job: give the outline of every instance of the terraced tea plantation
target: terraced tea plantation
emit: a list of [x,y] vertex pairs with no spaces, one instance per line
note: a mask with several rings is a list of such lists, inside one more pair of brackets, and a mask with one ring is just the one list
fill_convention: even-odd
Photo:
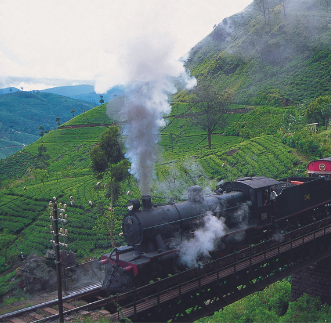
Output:
[[[74,206],[67,208],[68,219],[67,223],[69,250],[76,252],[80,261],[92,256],[98,256],[112,249],[110,238],[110,212],[109,177],[106,173],[103,178],[97,178],[90,166],[89,152],[98,142],[101,134],[112,121],[106,115],[106,104],[81,114],[58,129],[50,132],[21,151],[0,162],[0,276],[0,285],[2,294],[10,288],[9,282],[13,275],[10,270],[13,262],[22,251],[25,256],[37,253],[43,255],[51,247],[50,238],[48,201],[54,196],[61,202],[69,204],[69,197],[73,196]],[[184,104],[176,104],[167,120],[167,125],[161,130],[159,143],[160,153],[155,169],[152,191],[153,203],[166,203],[171,200],[178,201],[186,197],[187,188],[192,185],[201,185],[207,193],[212,191],[220,180],[230,180],[241,177],[263,175],[276,178],[285,177],[292,174],[304,175],[306,165],[293,155],[294,149],[283,144],[281,135],[269,134],[262,126],[259,131],[262,135],[255,137],[222,135],[226,131],[240,126],[241,119],[246,126],[249,122],[249,114],[253,115],[252,119],[257,122],[253,111],[248,114],[231,114],[228,120],[227,128],[215,132],[212,137],[212,149],[208,150],[207,135],[191,121],[191,113]],[[126,211],[126,201],[131,198],[140,198],[140,194],[136,181],[131,177],[120,184],[119,194],[114,206],[114,243],[119,246],[124,243],[121,233],[121,220]],[[274,118],[283,113],[281,109],[274,112]]]

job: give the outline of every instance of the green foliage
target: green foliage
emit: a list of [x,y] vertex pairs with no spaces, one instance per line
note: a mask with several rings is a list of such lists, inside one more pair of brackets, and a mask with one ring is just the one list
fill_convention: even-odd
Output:
[[314,101],[309,104],[305,112],[305,115],[307,119],[308,123],[317,123],[322,126],[326,126],[329,124],[329,120],[331,116],[331,99],[330,95],[325,97],[320,97],[318,98]]
[[24,150],[18,152],[14,155],[10,156],[5,159],[0,161],[0,180],[3,180],[17,178],[21,178],[27,170],[33,163],[34,159],[33,155]]
[[[304,173],[305,169],[300,165],[298,160],[285,145],[281,144],[279,138],[269,135],[264,135],[241,143],[231,147],[231,150],[225,150],[203,155],[200,157],[199,161],[208,176],[215,177],[221,180],[233,180],[237,178],[249,176],[267,176],[273,178],[281,178],[292,175],[294,172],[298,175]],[[294,168],[297,167],[298,171]]]
[[104,100],[102,95],[100,95],[100,98],[99,103],[102,104],[104,103]]
[[16,236],[10,234],[8,230],[4,230],[0,235],[0,249],[2,250],[6,249],[9,244],[15,240]]
[[111,124],[111,120],[107,117],[106,112],[107,105],[103,103],[103,105],[97,107],[91,110],[82,113],[63,124],[62,126],[68,126],[81,125],[92,124],[109,125]]
[[[39,135],[43,135],[52,128],[56,128],[58,124],[54,115],[60,115],[63,123],[71,118],[70,111],[74,108],[80,114],[84,109],[87,111],[94,107],[94,104],[84,101],[71,99],[71,98],[44,92],[35,92],[20,91],[0,96],[1,116],[0,137],[5,138],[10,141],[19,143],[19,147],[14,152],[35,141],[39,138]],[[3,158],[8,156],[13,152],[13,148],[0,147],[0,157]],[[45,113],[45,107],[47,107],[47,111],[52,111],[52,113]],[[43,128],[39,129],[40,124]]]
[[317,139],[315,134],[311,131],[310,130],[306,130],[289,135],[285,135],[283,141],[286,144],[291,147],[294,147],[298,149],[303,154],[315,157],[317,159],[322,157],[321,147],[316,139]]
[[32,172],[32,176],[33,176],[39,180],[40,180],[44,185],[45,179],[46,181],[49,176],[48,171],[46,170],[36,169]]
[[92,164],[92,168],[96,173],[100,173],[106,171],[108,164],[107,157],[105,153],[101,148],[100,145],[97,145],[92,148],[90,152],[90,157]]
[[[23,146],[22,142],[28,143],[36,141],[38,138],[37,136],[26,134],[26,135],[23,139],[23,136],[14,140],[3,139],[5,138],[0,139],[0,161],[4,159],[8,156],[12,155],[17,152],[21,150],[24,146]],[[20,141],[15,141],[18,140]]]
[[[46,249],[50,248],[48,201],[55,195],[60,201],[68,203],[70,194],[74,197],[75,207],[68,209],[69,221],[67,227],[69,231],[69,249],[79,253],[80,257],[89,256],[91,252],[97,248],[109,248],[107,237],[98,235],[93,229],[99,214],[96,208],[90,206],[87,202],[92,201],[94,206],[100,201],[106,210],[108,202],[105,196],[108,188],[103,188],[107,181],[102,182],[102,189],[95,190],[97,180],[89,167],[90,163],[89,153],[92,147],[97,143],[97,139],[105,129],[104,127],[83,127],[75,129],[59,129],[45,135],[34,144],[29,146],[24,150],[8,158],[0,163],[0,169],[2,189],[0,193],[0,233],[6,229],[12,239],[9,243],[7,250],[1,249],[0,254],[0,263],[5,264],[5,251],[8,256],[17,254],[21,251],[26,255],[32,253],[45,254]],[[126,210],[126,200],[122,200],[120,206],[115,205],[116,211],[114,218],[114,228],[117,232],[113,239],[118,246],[123,243],[123,238],[117,235],[121,230],[121,219]],[[48,160],[44,170],[38,169],[43,158]],[[129,189],[120,186],[119,195]],[[85,113],[94,115],[94,111],[89,111]],[[5,265],[0,267],[5,270]]]
[[[204,188],[216,187],[216,183],[207,176],[204,170],[196,159],[192,157],[185,158],[182,158],[178,160],[156,166],[156,178],[153,186],[152,187],[152,194],[154,202],[159,203],[167,203],[170,201],[179,201],[187,198],[186,194],[188,186],[199,185]],[[205,190],[209,193],[209,189]]]
[[112,166],[112,173],[115,181],[120,182],[128,178],[129,174],[128,171],[130,168],[130,164],[128,160],[126,159],[124,159]]
[[284,315],[288,307],[289,301],[290,299],[291,287],[290,283],[285,280],[283,280],[268,286],[263,291],[252,294],[232,304],[227,306],[214,315],[211,319],[204,318],[197,321],[198,322],[273,322],[278,322],[281,315]]
[[[221,91],[225,89],[233,90],[235,94],[235,101],[241,104],[285,106],[311,98],[322,96],[331,95],[330,80],[331,49],[329,44],[331,37],[327,10],[323,11],[312,1],[305,1],[299,6],[287,6],[285,18],[279,1],[268,1],[269,8],[267,26],[261,17],[261,13],[256,8],[223,20],[204,40],[196,45],[191,51],[186,66],[198,80],[205,80],[210,78],[216,87]],[[181,101],[188,94],[184,91],[175,96]]]
[[330,306],[321,303],[320,298],[314,298],[304,294],[296,302],[290,302],[291,286],[287,280],[282,280],[266,287],[263,291],[252,294],[228,306],[216,313],[211,317],[201,319],[196,322],[207,322],[280,322],[284,323],[291,322],[329,322],[331,319],[331,310]]
[[120,142],[120,134],[118,126],[111,126],[101,134],[100,139],[99,145],[93,147],[90,152],[90,156],[92,164],[92,169],[97,173],[102,173],[109,169],[110,174],[114,181],[118,182],[123,180],[128,177],[128,170],[130,166],[128,161],[124,160],[124,156]]
[[331,311],[330,306],[321,303],[320,299],[318,298],[311,297],[305,294],[296,301],[289,304],[289,307],[285,315],[281,318],[280,322],[329,322],[331,319]]
[[124,157],[122,150],[122,148],[119,143],[120,137],[120,132],[118,127],[116,126],[111,126],[101,134],[100,140],[99,144],[106,157],[108,162],[111,164],[116,164],[121,161]]
[[195,125],[199,127],[207,133],[208,141],[208,146],[211,150],[211,136],[214,131],[218,128],[224,128],[226,121],[226,108],[228,108],[231,102],[231,94],[225,90],[221,94],[217,93],[216,89],[210,82],[200,82],[192,91],[192,97],[189,104],[193,107],[194,111],[192,115],[192,120]]
[[1,297],[16,286],[16,282],[11,280],[13,279],[15,275],[15,271],[12,271],[12,272],[2,276],[0,276],[0,297]]
[[[180,200],[184,198],[186,189],[192,185],[199,184],[207,191],[215,187],[215,183],[220,180],[232,180],[238,177],[263,175],[278,179],[292,175],[305,175],[306,163],[299,160],[298,150],[308,159],[331,156],[330,129],[315,134],[303,128],[304,115],[312,122],[325,122],[329,116],[328,108],[330,101],[329,97],[318,98],[306,108],[307,103],[300,107],[291,106],[294,102],[331,94],[330,79],[331,52],[329,46],[331,33],[321,25],[327,23],[326,16],[317,14],[313,31],[302,23],[306,18],[311,23],[310,17],[299,17],[295,22],[290,14],[285,22],[280,15],[281,6],[275,7],[271,11],[267,29],[259,14],[249,12],[225,25],[236,24],[232,35],[224,34],[218,26],[205,41],[204,46],[199,45],[192,51],[187,66],[201,82],[212,79],[212,95],[206,90],[207,99],[192,107],[184,103],[175,103],[160,136],[161,158],[157,161],[152,190],[153,203],[166,203],[171,199]],[[120,235],[122,218],[127,210],[125,206],[128,199],[141,197],[137,183],[128,175],[129,162],[124,159],[118,139],[120,132],[115,126],[105,130],[104,126],[113,123],[106,115],[107,104],[103,105],[83,113],[68,121],[57,130],[46,133],[34,144],[0,162],[0,267],[2,273],[9,268],[8,261],[22,251],[26,256],[32,253],[43,254],[50,246],[48,200],[55,195],[63,203],[69,201],[69,196],[73,196],[76,206],[68,208],[69,249],[78,253],[79,259],[92,254],[98,255],[111,247],[109,232],[113,224],[115,246],[125,243]],[[286,280],[271,285],[262,292],[255,293],[225,308],[214,316],[214,322],[265,322],[330,321],[330,309],[305,295],[294,303],[289,303],[290,285]],[[193,113],[202,112],[205,102],[212,101],[210,96],[219,96],[226,89],[234,92],[236,103],[262,105],[245,114],[236,113],[237,106],[232,106],[233,113],[225,115],[228,123],[224,128],[220,119],[210,131],[205,127],[196,127]],[[52,109],[64,122],[63,111],[68,118],[84,109],[88,110],[87,106],[65,105],[63,99],[57,103],[61,111]],[[15,287],[14,272],[0,276],[0,296]],[[173,97],[180,102],[191,102],[194,98],[192,92],[185,90]],[[46,95],[26,93],[25,99],[37,100],[42,105],[47,104]],[[60,124],[51,114],[52,124],[42,121],[44,130]],[[109,209],[111,180],[113,176],[113,209]],[[105,172],[112,163],[111,170],[96,181],[94,172]],[[17,120],[6,110],[8,123]],[[215,121],[220,114],[218,110],[217,114],[210,114]],[[208,142],[208,136],[213,140],[212,150]],[[16,133],[17,142],[24,142],[22,138]],[[34,136],[38,136],[38,127],[34,126]],[[8,143],[2,140],[2,149]]]
[[230,124],[225,130],[225,135],[234,135],[239,136],[245,138],[253,138],[264,134],[271,135],[275,135],[281,128],[283,124],[282,120],[282,116],[287,112],[292,111],[287,109],[277,108],[263,107],[259,107],[248,113],[241,115],[240,119]]
[[16,238],[16,236],[12,234],[10,234],[8,229],[4,229],[2,233],[0,233],[0,248],[1,252],[0,259],[0,273],[5,270],[9,268],[11,267],[7,261],[8,259],[8,254],[7,250],[12,243],[13,243]]

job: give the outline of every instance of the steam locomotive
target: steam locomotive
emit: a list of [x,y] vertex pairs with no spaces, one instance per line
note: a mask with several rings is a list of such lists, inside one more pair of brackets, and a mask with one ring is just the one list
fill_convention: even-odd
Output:
[[225,233],[214,244],[214,248],[209,253],[208,257],[204,255],[199,261],[203,262],[206,258],[215,258],[220,257],[240,248],[268,239],[273,239],[328,216],[331,199],[331,157],[323,159],[311,162],[308,166],[309,177],[293,177],[277,180],[266,177],[246,177],[222,184],[218,187],[212,195],[204,196],[201,187],[193,186],[188,189],[188,201],[162,206],[152,206],[151,196],[142,196],[142,206],[138,199],[130,200],[128,204],[128,213],[124,216],[122,224],[123,232],[127,245],[114,249],[112,253],[106,254],[101,257],[101,262],[105,267],[105,276],[102,287],[109,292],[120,292],[144,285],[158,278],[162,278],[186,268],[179,259],[182,243],[193,237],[195,232],[204,225],[204,219],[209,213],[224,223]]

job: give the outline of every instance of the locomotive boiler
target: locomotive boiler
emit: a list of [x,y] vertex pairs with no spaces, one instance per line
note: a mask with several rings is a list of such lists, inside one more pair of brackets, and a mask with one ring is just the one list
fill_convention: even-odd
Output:
[[128,201],[128,212],[124,217],[122,223],[123,232],[127,245],[114,249],[112,253],[101,256],[101,262],[105,267],[105,276],[103,284],[103,288],[110,292],[125,291],[146,284],[150,281],[173,274],[185,268],[178,259],[183,241],[189,240],[199,228],[204,226],[204,217],[211,214],[218,219],[222,219],[225,229],[225,234],[214,243],[214,250],[210,250],[209,257],[216,258],[229,253],[239,248],[281,235],[285,234],[323,218],[329,216],[329,204],[331,200],[331,157],[309,163],[308,170],[310,177],[293,177],[277,180],[266,177],[247,177],[224,183],[216,189],[214,194],[204,196],[201,187],[193,186],[188,189],[188,201],[161,206],[154,206],[150,196],[142,196],[142,203],[137,199]]

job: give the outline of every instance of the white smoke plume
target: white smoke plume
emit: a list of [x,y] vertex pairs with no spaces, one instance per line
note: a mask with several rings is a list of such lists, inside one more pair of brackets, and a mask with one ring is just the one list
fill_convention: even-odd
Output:
[[226,227],[224,218],[218,218],[214,216],[210,211],[204,218],[204,226],[200,229],[194,232],[194,237],[191,239],[183,242],[180,248],[179,258],[182,264],[186,265],[187,267],[198,266],[198,258],[203,257],[209,257],[209,252],[215,249],[217,241],[226,234]]
[[[126,145],[127,151],[126,156],[131,162],[131,172],[139,182],[141,195],[150,195],[150,189],[157,150],[158,132],[159,128],[165,125],[163,117],[169,113],[171,109],[169,102],[169,95],[176,93],[175,82],[185,83],[186,88],[191,88],[196,85],[196,80],[189,77],[186,72],[182,62],[174,59],[172,51],[173,47],[173,43],[171,37],[164,36],[156,42],[149,42],[147,38],[132,42],[128,48],[126,55],[123,56],[122,63],[126,70],[128,77],[129,85],[127,85],[126,97],[120,111],[120,120],[125,123],[124,134],[126,137]],[[110,115],[113,109],[111,100],[107,110]]]
[[[208,258],[210,257],[209,253],[217,248],[221,248],[222,246],[221,238],[228,234],[228,238],[232,240],[240,241],[245,238],[245,231],[241,231],[235,234],[235,230],[244,230],[247,226],[250,201],[241,205],[235,213],[231,215],[233,219],[235,219],[238,224],[235,228],[231,228],[231,230],[226,226],[224,217],[217,218],[219,217],[214,216],[212,212],[207,212],[203,220],[204,222],[203,227],[202,227],[194,232],[194,237],[191,239],[183,241],[179,247],[180,251],[179,256],[179,260],[181,263],[189,268],[194,266],[198,266],[200,258]],[[220,211],[222,212],[226,212],[226,208]]]

